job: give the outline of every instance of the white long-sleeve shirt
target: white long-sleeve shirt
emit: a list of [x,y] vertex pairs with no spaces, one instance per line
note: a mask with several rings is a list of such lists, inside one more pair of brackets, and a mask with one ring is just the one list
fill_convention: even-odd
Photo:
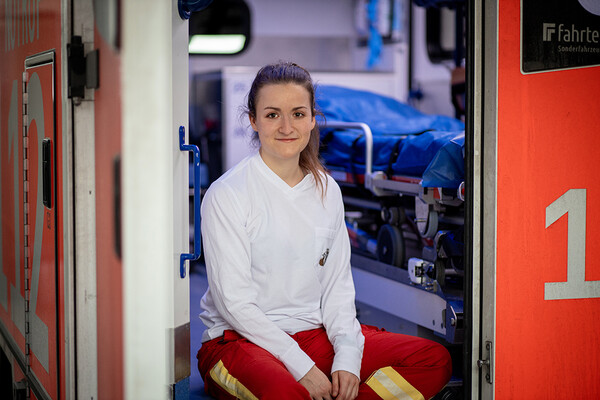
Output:
[[220,336],[230,328],[281,360],[297,381],[315,364],[289,335],[324,326],[335,351],[332,371],[344,370],[359,376],[364,342],[354,305],[355,294],[350,265],[350,245],[345,224],[341,192],[336,182],[329,176],[323,200],[311,173],[293,188],[288,185],[265,164],[257,153],[246,158],[211,185],[204,197],[201,210],[202,221],[201,226],[209,286],[201,302],[203,311],[199,316],[207,327],[203,335],[203,342]]

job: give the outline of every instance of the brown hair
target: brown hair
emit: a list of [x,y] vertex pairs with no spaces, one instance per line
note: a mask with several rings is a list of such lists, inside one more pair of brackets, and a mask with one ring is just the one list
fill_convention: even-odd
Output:
[[[253,82],[247,97],[246,113],[255,120],[256,116],[256,104],[258,93],[264,86],[274,84],[284,84],[291,83],[299,85],[306,89],[309,94],[311,106],[311,112],[313,117],[321,113],[316,110],[315,94],[315,90],[312,79],[309,72],[304,68],[292,62],[282,62],[274,64],[266,65],[259,70]],[[304,150],[300,153],[299,165],[303,170],[312,173],[318,188],[319,188],[323,197],[325,190],[323,179],[327,185],[325,177],[325,169],[319,157],[320,135],[318,125],[316,122],[314,127],[311,131],[309,141]],[[258,136],[255,131],[255,139],[258,140]]]

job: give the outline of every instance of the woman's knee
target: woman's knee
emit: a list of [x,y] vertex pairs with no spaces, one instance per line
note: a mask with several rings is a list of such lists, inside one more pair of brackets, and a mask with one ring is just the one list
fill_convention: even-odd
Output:
[[450,353],[446,347],[436,342],[431,342],[431,346],[429,358],[433,364],[446,369],[450,375],[452,369],[452,361]]

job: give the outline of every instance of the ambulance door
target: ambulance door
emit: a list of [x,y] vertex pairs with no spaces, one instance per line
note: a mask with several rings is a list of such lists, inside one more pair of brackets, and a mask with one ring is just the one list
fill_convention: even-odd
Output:
[[[114,340],[114,336],[98,330],[100,304],[104,305],[118,297],[118,291],[109,292],[109,296],[99,296],[101,272],[110,272],[112,265],[105,260],[114,253],[113,246],[108,249],[102,246],[107,242],[113,243],[111,230],[108,237],[98,234],[96,229],[100,223],[110,223],[112,214],[103,214],[96,203],[112,205],[112,170],[96,156],[97,141],[114,140],[113,136],[119,134],[118,125],[114,130],[104,131],[98,128],[96,108],[101,107],[102,94],[112,90],[110,79],[98,75],[114,67],[108,52],[101,46],[102,42],[95,37],[98,15],[103,16],[107,13],[96,12],[96,8],[112,3],[87,0],[69,0],[73,24],[69,34],[68,52],[69,56],[69,85],[68,94],[72,125],[71,143],[73,150],[72,158],[74,253],[73,283],[75,304],[74,313],[76,324],[73,329],[76,338],[75,367],[71,372],[78,382],[74,388],[76,398],[86,399],[107,398],[106,391],[113,395],[120,385],[114,382],[104,382],[98,390],[98,379],[107,368],[101,370],[98,360],[104,357],[115,357],[119,354],[117,346],[103,347],[107,341]],[[119,328],[118,321],[102,321],[107,329]],[[112,314],[119,315],[119,308],[112,303]],[[118,373],[120,363],[115,363],[112,370]],[[114,120],[118,123],[118,114],[107,120]],[[113,282],[118,282],[118,275],[112,277]],[[119,104],[113,97],[108,102]]]
[[67,338],[65,329],[69,323],[61,311],[66,299],[62,292],[65,277],[63,243],[58,238],[62,237],[64,205],[63,200],[63,172],[62,101],[62,51],[61,23],[63,14],[60,0],[47,3],[29,2],[3,2],[0,11],[2,25],[1,89],[0,164],[2,196],[0,204],[2,224],[0,254],[0,344],[12,363],[12,378],[17,381],[14,387],[21,395],[44,399],[57,399],[65,391],[66,381],[62,379],[66,364]]
[[[124,398],[124,342],[122,235],[122,187],[121,183],[122,141],[122,87],[122,44],[119,39],[122,33],[121,12],[121,1],[93,1],[94,18],[91,33],[84,42],[93,42],[93,49],[98,52],[98,88],[93,93],[93,102],[89,111],[94,134],[90,136],[80,136],[83,151],[91,151],[83,161],[91,164],[88,170],[94,181],[95,189],[93,198],[88,198],[94,213],[89,216],[94,225],[80,229],[91,229],[90,235],[96,239],[91,244],[94,256],[87,275],[80,277],[90,285],[90,293],[96,294],[93,318],[88,317],[89,325],[79,328],[89,330],[89,340],[98,347],[85,347],[97,362],[97,374],[88,374],[89,390],[87,398],[109,399]],[[86,307],[91,307],[88,301]]]
[[[120,92],[121,146],[120,152],[122,253],[120,271],[115,268],[114,273],[120,273],[122,326],[123,337],[118,346],[123,355],[123,396],[129,399],[184,398],[189,391],[190,355],[189,275],[187,262],[180,268],[181,255],[189,253],[189,182],[188,177],[189,153],[180,149],[180,131],[186,144],[188,135],[188,21],[180,16],[177,1],[152,0],[140,5],[134,2],[121,1],[121,44],[118,52],[112,52],[120,70],[119,90],[112,91],[113,100],[117,101],[114,92]],[[107,113],[105,118],[110,119],[114,114]],[[96,120],[100,120],[97,109]]]
[[580,0],[543,1],[535,0],[505,0],[485,3],[483,11],[484,39],[481,43],[483,79],[481,118],[483,149],[482,235],[480,245],[482,252],[482,332],[479,357],[481,394],[483,399],[550,398],[598,398],[600,391],[600,348],[598,339],[600,304],[600,247],[594,244],[600,240],[600,230],[596,223],[600,218],[600,181],[597,175],[600,116],[600,11],[597,3]]
[[55,160],[56,156],[55,79],[55,58],[54,50],[29,57],[25,61],[25,72],[23,76],[24,95],[24,108],[23,151],[24,155],[23,168],[23,224],[25,291],[25,324],[26,356],[31,374],[38,379],[45,390],[52,398],[58,398],[57,337],[57,323],[58,307],[57,284],[56,231]]

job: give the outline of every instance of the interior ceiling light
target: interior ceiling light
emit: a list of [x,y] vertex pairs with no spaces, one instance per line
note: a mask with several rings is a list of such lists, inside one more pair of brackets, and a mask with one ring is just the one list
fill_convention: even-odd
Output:
[[235,54],[241,51],[244,47],[246,39],[245,35],[241,34],[229,34],[207,35],[200,35],[196,34],[191,36],[189,42],[189,54]]
[[[251,41],[251,22],[250,9],[244,0],[216,0],[203,10],[196,12],[192,12],[189,21],[189,54],[198,56],[209,55],[234,55],[243,52],[249,45]],[[186,0],[192,2],[206,0]]]

